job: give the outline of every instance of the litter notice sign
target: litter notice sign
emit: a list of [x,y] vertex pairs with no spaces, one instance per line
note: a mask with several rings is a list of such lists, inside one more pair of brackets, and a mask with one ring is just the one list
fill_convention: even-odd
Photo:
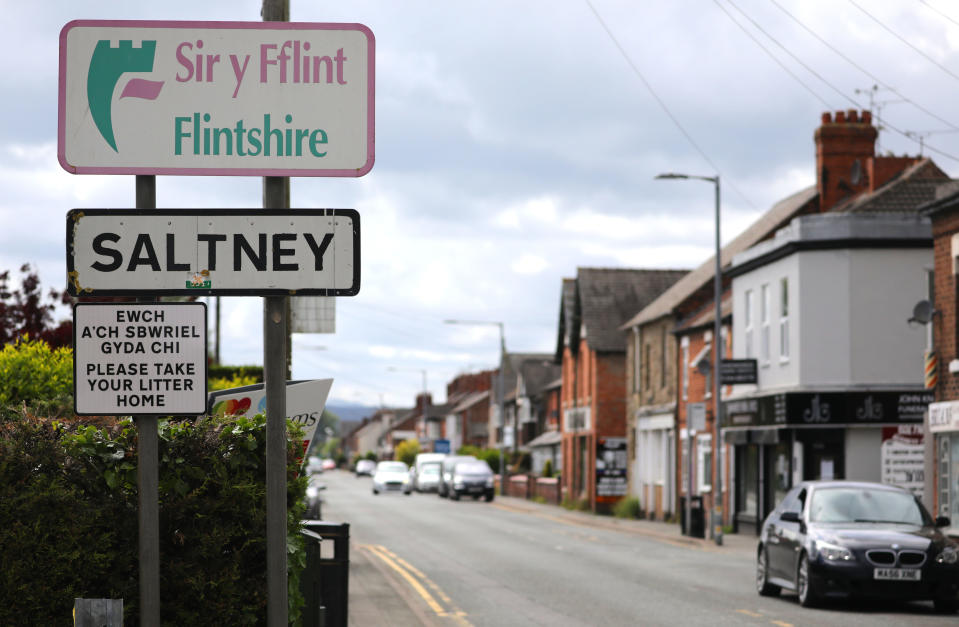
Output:
[[78,415],[166,415],[179,414],[198,415],[206,413],[207,373],[206,304],[192,303],[81,303],[74,306],[74,386],[75,410]]

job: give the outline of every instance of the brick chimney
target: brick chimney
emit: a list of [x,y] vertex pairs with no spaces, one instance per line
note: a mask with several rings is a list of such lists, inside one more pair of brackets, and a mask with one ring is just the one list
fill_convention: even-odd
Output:
[[870,188],[869,175],[872,167],[878,130],[871,125],[871,112],[863,111],[861,117],[855,109],[835,112],[835,119],[829,111],[822,114],[822,125],[815,131],[814,138],[816,149],[817,184],[820,201],[820,211],[827,211],[843,200]]

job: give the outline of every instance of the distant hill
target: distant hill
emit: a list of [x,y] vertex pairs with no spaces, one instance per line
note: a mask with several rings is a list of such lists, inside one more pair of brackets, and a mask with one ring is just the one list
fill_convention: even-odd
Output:
[[372,415],[379,407],[361,405],[359,404],[332,400],[327,402],[326,409],[339,417],[341,421],[345,421],[350,422],[354,421],[358,422],[363,418]]

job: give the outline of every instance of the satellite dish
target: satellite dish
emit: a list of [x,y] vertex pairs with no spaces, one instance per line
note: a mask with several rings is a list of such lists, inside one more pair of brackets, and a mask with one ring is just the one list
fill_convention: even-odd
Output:
[[922,324],[927,324],[931,321],[935,311],[931,303],[927,300],[920,300],[913,308],[913,316],[908,322],[918,322]]
[[861,181],[862,177],[862,167],[860,162],[857,158],[853,163],[851,167],[850,180],[853,185],[859,185]]

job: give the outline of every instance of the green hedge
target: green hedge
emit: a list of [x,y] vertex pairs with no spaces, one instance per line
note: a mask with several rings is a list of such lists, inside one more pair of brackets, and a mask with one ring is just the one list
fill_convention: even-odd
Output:
[[[123,598],[126,624],[138,624],[138,548],[136,427],[128,420],[111,427],[71,426],[34,420],[6,412],[0,420],[0,556],[0,625],[72,625],[73,598]],[[195,422],[160,422],[160,503],[161,619],[167,625],[231,624],[264,624],[266,611],[265,498],[265,418],[248,419],[203,418]],[[296,478],[295,446],[288,447],[288,527],[291,624],[300,613],[299,576],[306,560],[298,528],[304,509],[305,478]]]
[[228,379],[254,377],[256,383],[264,381],[263,366],[230,366],[226,365],[208,364],[207,375],[209,379]]

